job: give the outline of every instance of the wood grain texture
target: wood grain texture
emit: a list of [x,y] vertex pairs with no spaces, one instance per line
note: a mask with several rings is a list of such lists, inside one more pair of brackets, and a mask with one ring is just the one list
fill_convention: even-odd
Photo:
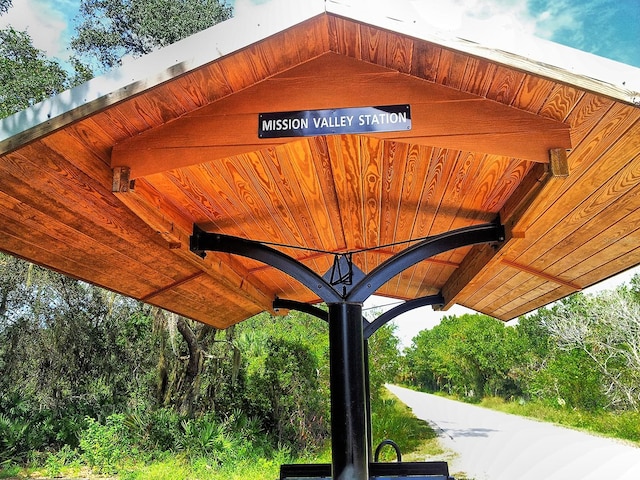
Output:
[[[358,267],[367,273],[419,239],[467,226],[493,221],[499,214],[508,229],[508,238],[497,250],[487,245],[460,248],[423,261],[394,277],[377,293],[404,300],[443,291],[448,305],[456,302],[506,321],[640,263],[640,109],[621,101],[570,82],[571,76],[543,75],[544,65],[530,70],[522,59],[503,62],[326,13],[186,71],[177,65],[165,81],[149,80],[133,86],[136,95],[121,91],[11,138],[0,160],[0,249],[80,278],[222,328],[269,308],[275,296],[314,303],[318,297],[284,273],[254,260],[213,252],[203,260],[187,249],[194,223],[205,230],[266,242],[322,275],[330,269],[336,255],[351,252]],[[261,140],[257,136],[258,113],[410,103],[412,131]],[[568,178],[550,179],[547,164],[552,149],[567,149]],[[134,189],[112,194],[113,167],[130,167]]]

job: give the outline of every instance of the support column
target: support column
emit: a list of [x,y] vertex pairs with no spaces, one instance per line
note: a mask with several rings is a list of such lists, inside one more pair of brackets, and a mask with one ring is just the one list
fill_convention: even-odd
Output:
[[369,480],[368,468],[369,464],[368,451],[368,432],[366,409],[365,365],[362,317],[362,304],[335,303],[329,305],[329,329],[331,401],[332,457],[332,479],[337,480]]

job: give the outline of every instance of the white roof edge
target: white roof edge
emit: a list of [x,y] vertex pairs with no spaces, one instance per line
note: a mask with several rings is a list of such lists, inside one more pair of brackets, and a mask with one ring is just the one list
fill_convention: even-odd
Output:
[[[33,138],[62,127],[74,121],[167,81],[181,74],[191,71],[234,52],[258,42],[325,12],[325,0],[275,0],[244,11],[244,15],[234,17],[170,45],[126,63],[122,66],[10,116],[0,120],[0,154],[11,150],[26,139],[12,141],[12,137],[37,128]],[[204,43],[210,48],[201,48]]]
[[635,67],[536,37],[520,37],[518,42],[510,42],[507,47],[489,43],[484,39],[462,39],[457,32],[437,31],[432,24],[428,23],[414,7],[412,0],[398,0],[391,2],[384,0],[327,0],[327,12],[439,45],[456,51],[489,60],[530,73],[606,96],[631,105],[640,106],[640,69]]
[[[265,39],[325,12],[423,40],[471,55],[483,58],[609,97],[625,103],[640,106],[640,69],[540,39],[526,43],[527,52],[511,52],[489,47],[445,33],[436,31],[416,11],[410,1],[360,0],[274,0],[247,10],[240,15],[157,51],[130,62],[121,67],[6,118],[0,121],[0,153],[7,152],[20,145],[115,103]],[[209,49],[203,49],[202,44],[210,45]]]

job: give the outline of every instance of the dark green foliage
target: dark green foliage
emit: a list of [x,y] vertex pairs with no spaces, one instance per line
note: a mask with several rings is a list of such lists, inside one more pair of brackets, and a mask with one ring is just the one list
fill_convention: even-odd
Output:
[[490,394],[509,394],[516,389],[509,374],[519,350],[513,329],[507,328],[500,322],[484,315],[475,314],[458,317],[447,317],[437,326],[430,330],[423,331],[414,339],[412,347],[406,353],[407,368],[409,379],[418,385],[431,390],[443,390],[466,397],[478,398]]
[[44,54],[33,46],[30,38],[27,33],[17,31],[10,27],[0,31],[0,118],[8,116],[43,100],[68,88],[69,82],[67,74],[57,62],[46,58]]
[[582,350],[574,349],[569,351],[556,351],[553,356],[547,358],[545,367],[532,377],[527,385],[527,391],[532,398],[544,399],[552,405],[583,409],[589,411],[603,409],[608,403],[603,387],[603,379],[600,373],[594,366],[590,358]]
[[504,327],[501,323],[480,315],[445,318],[438,326],[415,337],[411,348],[406,351],[404,377],[410,383],[434,391],[442,390],[465,397],[500,396],[507,399],[537,400],[559,408],[577,408],[583,411],[622,410],[637,410],[640,396],[640,297],[640,277],[635,276],[629,285],[597,295],[577,294],[520,319],[514,327]]
[[0,0],[0,15],[7,12],[12,5],[12,0]]
[[384,384],[395,381],[400,371],[399,340],[394,334],[395,330],[394,326],[387,324],[375,332],[368,342],[369,358],[370,382],[371,395],[374,400],[378,398],[383,390]]
[[328,436],[328,328],[325,322],[297,312],[292,312],[285,317],[280,318],[262,314],[239,325],[239,343],[246,354],[243,364],[246,368],[247,410],[253,417],[262,419],[264,429],[276,433],[278,441],[295,446],[296,450],[319,448]]
[[[24,462],[32,451],[69,449],[78,452],[76,459],[108,473],[126,456],[137,450],[156,458],[164,452],[183,452],[218,462],[233,455],[261,452],[270,455],[277,445],[290,445],[298,451],[322,447],[328,435],[328,403],[327,324],[297,313],[278,319],[265,314],[223,332],[176,316],[0,254],[0,392],[0,432],[1,460]],[[68,455],[48,461],[53,472],[72,457]]]
[[319,444],[326,433],[326,423],[323,418],[322,400],[319,396],[317,386],[317,360],[302,342],[277,338],[267,340],[264,351],[264,357],[254,358],[249,372],[248,387],[252,393],[249,399],[256,414],[265,419],[265,428],[277,433],[278,441],[294,445],[298,448]]
[[82,58],[104,70],[108,70],[120,64],[122,57],[129,55],[137,57],[150,52],[155,48],[168,45],[231,17],[232,8],[216,0],[82,0],[80,8],[80,24],[71,46]]

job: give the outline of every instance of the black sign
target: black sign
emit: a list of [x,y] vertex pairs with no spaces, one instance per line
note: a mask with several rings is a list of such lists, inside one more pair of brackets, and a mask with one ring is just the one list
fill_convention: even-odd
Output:
[[266,113],[259,114],[258,138],[300,137],[339,134],[403,131],[411,130],[411,113],[409,105],[392,105],[387,106],[347,108],[324,110],[315,110],[284,112]]

